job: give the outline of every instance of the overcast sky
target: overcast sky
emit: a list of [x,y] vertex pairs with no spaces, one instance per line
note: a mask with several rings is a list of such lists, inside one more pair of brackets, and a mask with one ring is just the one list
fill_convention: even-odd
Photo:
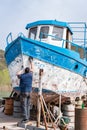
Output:
[[44,19],[48,20],[50,19],[54,20],[55,19],[59,21],[72,22],[70,21],[79,22],[86,22],[87,24],[87,0],[0,0],[0,49],[5,49],[6,45],[6,37],[10,31],[11,32],[12,32],[14,38],[15,35],[16,37],[19,32],[23,32],[26,36],[27,32],[27,30],[25,30],[25,27],[27,23],[39,20],[44,20]]

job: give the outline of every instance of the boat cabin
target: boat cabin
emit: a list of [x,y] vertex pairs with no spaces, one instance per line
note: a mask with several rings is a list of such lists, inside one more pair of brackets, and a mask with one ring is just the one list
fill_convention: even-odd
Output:
[[38,21],[27,25],[26,28],[27,29],[29,30],[28,33],[29,31],[28,36],[31,40],[32,39],[40,41],[51,44],[52,45],[53,45],[66,48],[70,47],[70,44],[65,41],[67,40],[72,41],[72,32],[70,28],[65,22],[61,22],[54,20],[55,21],[49,20],[50,21],[46,20],[48,21]]
[[79,53],[81,58],[85,58],[84,48],[78,45],[77,47],[77,45],[73,43],[73,33],[68,23],[64,22],[62,22],[54,20],[41,20],[43,21],[38,21],[28,24],[27,24],[26,28],[28,31],[28,38],[39,41],[44,42],[48,44],[49,44],[60,47],[68,49],[73,50]]

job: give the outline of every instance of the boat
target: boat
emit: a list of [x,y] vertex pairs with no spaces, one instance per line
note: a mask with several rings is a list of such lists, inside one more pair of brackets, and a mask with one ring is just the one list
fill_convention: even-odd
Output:
[[[36,21],[28,24],[26,25],[26,29],[28,33],[26,37],[23,33],[19,33],[16,39],[13,40],[12,35],[10,32],[6,39],[7,45],[5,49],[5,57],[7,65],[11,79],[12,87],[15,88],[19,88],[19,79],[18,79],[16,74],[19,70],[24,69],[24,68],[29,66],[30,61],[32,62],[34,66],[33,79],[33,93],[37,93],[39,89],[39,85],[41,85],[42,89],[42,93],[46,94],[47,92],[47,97],[44,96],[45,100],[49,102],[49,95],[51,92],[51,99],[55,101],[53,97],[53,95],[58,94],[69,97],[69,96],[74,97],[78,96],[76,95],[78,94],[82,94],[87,92],[87,63],[86,32],[86,23],[82,22],[76,23],[78,22],[63,22],[55,20],[39,20],[41,21]],[[41,69],[44,72],[40,80],[40,75],[39,73]],[[33,95],[34,100],[33,100],[35,103],[35,96]],[[77,34],[75,35],[78,31],[78,36],[77,38]]]

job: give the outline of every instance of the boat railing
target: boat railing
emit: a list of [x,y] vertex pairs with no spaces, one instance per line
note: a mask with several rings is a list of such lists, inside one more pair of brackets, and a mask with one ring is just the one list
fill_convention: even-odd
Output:
[[12,33],[10,32],[6,38],[6,41],[7,45],[13,41],[12,37]]
[[[7,45],[11,43],[13,41],[12,34],[11,32],[7,35],[6,40]],[[16,36],[18,37],[22,36],[20,37],[25,37],[25,35],[21,32]]]
[[61,38],[57,36],[50,35],[45,33],[41,33],[40,37],[40,41],[44,40],[43,39],[43,35],[49,36],[53,38],[55,38],[53,39],[60,41],[58,40],[62,41],[62,48],[64,48],[64,43],[67,42],[65,43],[70,43],[72,45],[76,47],[76,52],[80,46],[82,49],[83,47],[79,45],[74,43],[74,42]]
[[74,43],[76,43],[82,46],[84,46],[84,49],[87,45],[87,37],[86,39],[87,35],[87,27],[85,22],[70,22],[67,24],[69,24],[71,28],[73,33],[73,37],[72,38],[74,39],[72,39]]
[[40,41],[44,40],[43,39],[43,35],[48,36],[49,36],[55,39],[55,40],[62,41],[62,49],[64,46],[64,42],[67,42],[72,44],[75,45],[74,43],[68,40],[61,38],[57,36],[54,36],[49,34],[43,33],[41,31],[40,37]]
[[[57,37],[59,36],[54,36],[49,34],[43,33],[41,31],[40,40],[41,42],[43,39],[43,35],[54,38],[54,39],[60,41],[58,40],[62,41],[61,45],[62,43],[61,47],[64,48],[65,48],[64,45],[64,43],[67,43],[74,47],[74,50],[73,51],[80,53],[79,50],[82,49],[83,51],[83,58],[86,59],[86,48],[83,46],[81,46],[77,44],[72,41],[67,40],[62,38]],[[67,48],[65,49],[69,49],[71,48]]]
[[21,31],[18,35],[18,37],[21,36],[21,37],[25,37],[25,36]]

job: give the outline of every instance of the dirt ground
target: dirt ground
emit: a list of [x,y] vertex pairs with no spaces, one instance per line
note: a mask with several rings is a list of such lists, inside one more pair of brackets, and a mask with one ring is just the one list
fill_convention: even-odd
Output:
[[5,115],[3,111],[3,107],[0,107],[0,130],[24,130],[24,128],[19,127],[18,128],[17,123],[20,122],[21,118],[15,118],[11,115]]

